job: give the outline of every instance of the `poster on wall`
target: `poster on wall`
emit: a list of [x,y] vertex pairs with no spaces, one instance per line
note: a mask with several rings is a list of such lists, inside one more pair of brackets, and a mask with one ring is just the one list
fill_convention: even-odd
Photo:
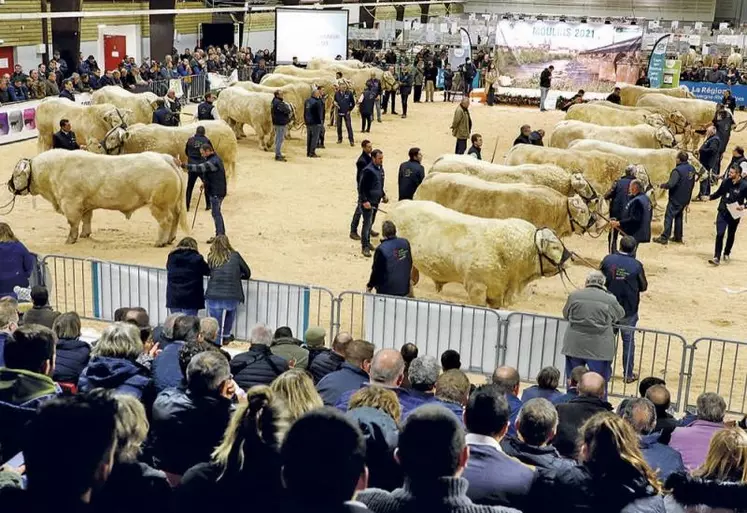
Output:
[[681,61],[671,59],[665,61],[663,72],[662,88],[675,88],[679,87],[681,71]]
[[[0,106],[0,145],[11,143],[34,138],[38,136],[36,120],[36,109],[42,100],[33,100],[25,102],[9,103]],[[90,94],[86,93],[76,94],[76,100],[78,104],[90,105],[91,101]]]
[[499,20],[495,36],[496,42],[496,64],[501,74],[513,77],[515,87],[537,88],[539,83],[539,76],[542,70],[550,65],[554,66],[553,89],[576,90],[581,88],[591,91],[608,91],[617,83],[635,83],[642,65],[641,46],[643,32],[641,27],[598,23],[578,23],[514,20]]

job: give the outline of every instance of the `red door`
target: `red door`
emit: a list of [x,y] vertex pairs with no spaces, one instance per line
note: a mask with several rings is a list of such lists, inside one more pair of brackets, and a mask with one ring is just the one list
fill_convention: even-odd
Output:
[[104,35],[104,62],[106,70],[111,70],[118,69],[119,65],[126,55],[126,36],[120,35]]
[[5,73],[12,74],[14,71],[14,62],[13,51],[14,47],[0,47],[0,76]]

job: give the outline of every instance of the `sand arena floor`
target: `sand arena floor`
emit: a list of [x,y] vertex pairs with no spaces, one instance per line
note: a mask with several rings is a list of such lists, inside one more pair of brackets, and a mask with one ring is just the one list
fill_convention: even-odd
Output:
[[[243,254],[257,279],[322,285],[336,294],[345,290],[364,291],[372,261],[361,256],[359,243],[348,239],[350,219],[355,203],[355,161],[360,151],[359,117],[353,118],[357,146],[335,144],[336,136],[327,128],[327,148],[319,151],[320,159],[305,158],[305,133],[297,133],[283,148],[289,162],[274,162],[272,153],[261,151],[250,128],[246,139],[240,140],[237,176],[231,183],[223,208],[228,234],[234,247]],[[639,326],[680,333],[690,342],[703,335],[743,341],[746,323],[741,310],[729,307],[746,296],[727,294],[723,288],[739,289],[747,286],[747,227],[739,230],[731,263],[714,269],[706,263],[713,250],[717,202],[692,204],[685,228],[686,245],[643,245],[637,255],[645,264],[650,290],[642,296]],[[54,212],[50,204],[38,197],[36,210],[30,198],[20,198],[13,212],[1,219],[10,223],[18,237],[34,251],[43,254],[61,254],[164,267],[169,249],[153,247],[158,227],[146,208],[136,212],[128,222],[119,212],[95,211],[92,237],[68,246],[64,244],[68,229],[65,217]],[[456,104],[439,102],[411,104],[407,119],[385,114],[382,124],[374,122],[371,134],[364,134],[385,154],[386,189],[392,199],[397,197],[397,170],[412,145],[422,148],[426,170],[440,154],[453,152],[454,141],[449,129]],[[545,112],[527,108],[472,105],[473,130],[484,136],[483,157],[489,161],[498,140],[495,161],[500,164],[522,124],[546,129],[548,141],[553,125],[564,117],[562,112]],[[558,277],[533,282],[511,309],[560,316],[568,292]],[[709,383],[738,381],[731,394],[743,401],[747,347],[737,355],[723,353],[729,364],[724,374],[706,378]],[[0,178],[6,182],[18,159],[36,155],[36,140],[0,147]],[[439,295],[429,278],[423,277],[415,290],[417,297],[461,303],[468,301],[462,285],[449,283]],[[606,253],[606,236],[595,239],[573,235],[565,240],[570,249],[597,263]],[[193,234],[201,244],[200,251],[208,251],[204,241],[214,233],[210,212],[199,211]],[[701,372],[706,358],[717,363],[722,352],[699,350],[695,372]],[[576,265],[568,271],[574,284],[582,285],[588,268]],[[729,147],[747,144],[747,131],[733,134]],[[11,196],[3,187],[0,205]],[[737,121],[747,120],[747,114],[737,111]]]

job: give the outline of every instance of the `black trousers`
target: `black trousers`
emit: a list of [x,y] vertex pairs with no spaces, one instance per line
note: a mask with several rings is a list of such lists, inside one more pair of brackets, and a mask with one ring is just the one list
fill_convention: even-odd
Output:
[[396,115],[396,91],[385,91],[382,102],[382,109],[385,113],[390,100],[391,100],[391,113]]
[[[186,189],[186,206],[188,210],[190,207],[193,190],[197,180],[199,176],[199,178],[203,184],[205,183],[202,177],[199,173],[188,173],[188,177]],[[206,210],[210,210],[210,203],[209,198],[205,192],[204,194],[206,205]]]
[[370,130],[373,118],[373,114],[361,114],[362,126],[362,132],[370,132]]
[[342,125],[344,121],[344,125],[345,124],[349,141],[352,143],[354,142],[353,131],[351,120],[351,115],[348,111],[348,113],[341,115],[337,115],[337,130],[338,142],[342,142]]
[[673,204],[670,200],[667,205],[665,213],[664,228],[662,234],[661,233],[662,238],[667,239],[672,235],[672,228],[674,224],[674,240],[682,242],[683,236],[683,216],[685,207]]
[[465,153],[467,146],[467,139],[456,139],[455,153],[461,155]]
[[419,103],[421,99],[422,91],[422,85],[414,85],[414,101],[415,103]]
[[401,94],[402,108],[402,113],[403,115],[407,115],[408,101],[409,93],[405,94],[403,94],[405,93]]
[[[720,259],[722,256],[722,247],[723,249],[723,255],[728,256],[730,255],[735,240],[735,236],[740,220],[738,219],[733,219],[728,212],[719,212],[717,216],[716,225],[716,232],[717,230],[715,245],[714,256]],[[726,243],[725,247],[723,246],[724,236],[726,234]]]

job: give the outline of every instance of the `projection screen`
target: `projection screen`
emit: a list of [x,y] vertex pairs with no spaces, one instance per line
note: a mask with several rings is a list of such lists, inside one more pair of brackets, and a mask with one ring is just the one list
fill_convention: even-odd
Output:
[[286,64],[291,62],[295,55],[301,63],[305,63],[314,58],[334,59],[337,55],[341,55],[343,59],[347,59],[348,37],[348,10],[276,9],[275,35],[276,61],[280,64]]

